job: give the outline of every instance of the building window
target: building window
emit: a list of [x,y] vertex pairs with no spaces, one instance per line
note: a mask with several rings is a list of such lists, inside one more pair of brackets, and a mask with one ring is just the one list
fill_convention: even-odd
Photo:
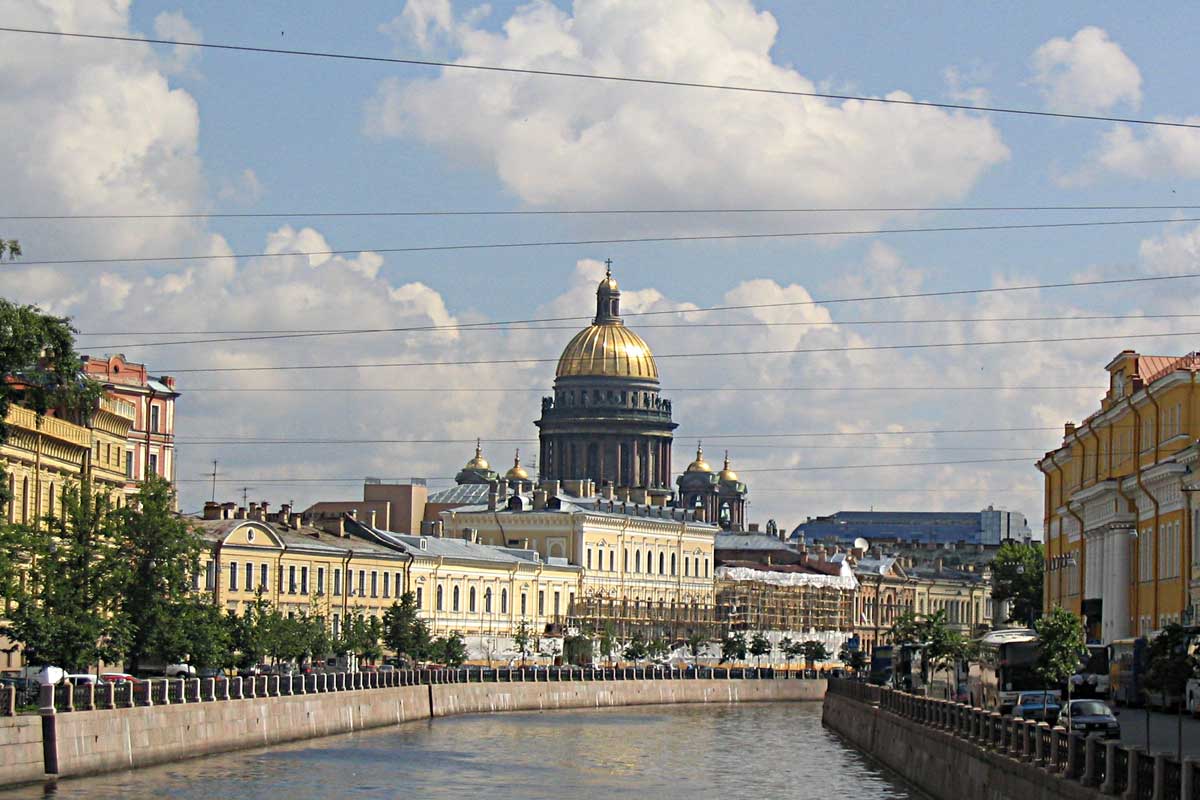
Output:
[[291,594],[295,594],[297,590],[296,569],[294,565],[288,566],[288,592]]
[[705,557],[703,562],[704,564],[704,576],[705,578],[709,577],[709,558]]
[[126,478],[132,480],[134,477],[134,460],[132,452],[126,452],[125,471]]
[[383,575],[383,590],[382,595],[386,598],[390,596],[390,573],[384,572]]
[[366,570],[359,570],[358,577],[358,596],[365,596],[365,586]]
[[199,591],[200,587],[200,574],[198,569],[191,572],[191,586],[193,591]]
[[544,590],[538,590],[538,615],[542,617],[545,613],[545,594]]
[[501,593],[500,610],[502,614],[508,614],[508,596],[507,589],[502,589]]
[[556,618],[560,615],[560,591],[555,591],[553,595],[553,612]]
[[335,612],[332,616],[332,634],[335,639],[340,635],[340,614]]
[[473,586],[469,589],[468,604],[468,608],[469,612],[474,613],[476,610],[476,590]]
[[635,551],[634,562],[634,572],[636,573],[641,571],[641,555],[640,551]]
[[377,571],[373,570],[371,572],[370,586],[371,590],[371,597],[377,597],[377,584],[378,576]]
[[439,611],[443,610],[444,595],[443,586],[440,585],[436,587],[435,600],[435,608]]
[[341,571],[338,567],[333,570],[332,581],[332,594],[336,596],[340,596],[342,592],[341,585]]
[[216,579],[216,563],[212,561],[208,561],[206,564],[206,569],[205,588],[210,591],[215,589]]
[[402,592],[402,573],[397,571],[394,575],[394,591],[396,596],[399,597]]
[[457,613],[460,609],[460,589],[457,585],[452,588],[452,610]]
[[415,595],[415,602],[418,609],[422,608],[423,604],[423,587],[417,587]]
[[[149,471],[150,475],[158,475],[158,455],[153,453],[149,454]],[[149,475],[146,476],[148,479]]]
[[260,565],[260,571],[259,586],[263,591],[267,591],[269,589],[268,566],[266,563]]
[[690,574],[690,557],[685,557],[683,561],[684,569],[684,576],[689,578]]
[[484,612],[490,614],[492,611],[492,592],[491,588],[486,588],[484,594]]
[[253,564],[248,562],[244,564],[245,586],[245,591],[253,591]]
[[309,587],[308,583],[309,569],[307,566],[302,566],[301,570],[300,593],[307,595],[309,592]]
[[520,600],[520,613],[522,617],[527,616],[527,593],[522,592]]
[[150,410],[150,432],[159,432],[160,428],[160,407],[156,405],[151,405]]
[[608,553],[608,569],[610,572],[615,571],[615,550],[610,549]]
[[658,571],[660,575],[666,575],[665,564],[665,554],[660,551],[658,559]]
[[586,565],[589,570],[592,568],[592,549],[587,547],[586,554]]
[[230,591],[238,591],[238,566],[235,562],[230,564],[229,579],[229,585],[228,587]]

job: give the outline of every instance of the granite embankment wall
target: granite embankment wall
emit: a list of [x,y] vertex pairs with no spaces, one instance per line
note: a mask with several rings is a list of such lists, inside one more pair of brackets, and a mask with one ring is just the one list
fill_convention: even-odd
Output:
[[829,692],[824,699],[823,723],[866,754],[898,774],[911,784],[937,800],[960,800],[967,798],[994,800],[1093,800],[1102,796],[1099,790],[1068,781],[1033,764],[1021,762],[1002,754],[987,751],[950,733],[932,729],[865,703]]
[[[526,683],[468,683],[406,686],[210,702],[147,706],[61,713],[45,718],[31,716],[0,719],[0,786],[36,781],[48,777],[71,777],[142,767],[176,760],[458,714],[679,703],[720,703],[821,700],[827,684],[822,680],[759,680],[685,679]],[[48,720],[45,743],[42,736],[43,718]]]

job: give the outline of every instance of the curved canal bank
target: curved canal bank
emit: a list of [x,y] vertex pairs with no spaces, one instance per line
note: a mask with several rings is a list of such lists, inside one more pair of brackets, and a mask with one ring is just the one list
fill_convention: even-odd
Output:
[[207,755],[449,716],[493,712],[678,704],[716,704],[820,700],[824,696],[826,681],[783,679],[686,679],[682,678],[548,682],[423,684],[165,704],[43,714],[38,731],[31,717],[0,718],[0,787],[50,778],[81,776],[147,766]]

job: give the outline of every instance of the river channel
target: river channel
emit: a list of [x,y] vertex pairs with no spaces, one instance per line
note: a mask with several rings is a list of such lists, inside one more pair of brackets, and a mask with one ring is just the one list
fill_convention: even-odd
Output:
[[537,798],[655,798],[666,800],[705,798],[908,798],[917,796],[821,726],[819,703],[766,703],[722,706],[689,705],[496,714],[447,718],[257,750],[213,756],[144,770],[60,782],[55,788],[35,787],[0,793],[0,800],[43,797],[136,800],[143,798],[209,799],[214,798],[286,798],[292,800],[343,798],[488,798],[494,800]]

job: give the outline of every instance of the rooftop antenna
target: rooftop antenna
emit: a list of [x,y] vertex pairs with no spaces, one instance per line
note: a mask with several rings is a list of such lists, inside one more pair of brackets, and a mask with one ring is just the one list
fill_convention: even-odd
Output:
[[248,507],[248,491],[251,489],[257,488],[252,486],[242,486],[243,500],[242,507]]
[[212,502],[215,503],[216,486],[218,470],[218,461],[213,459],[213,470],[211,474],[212,482]]

